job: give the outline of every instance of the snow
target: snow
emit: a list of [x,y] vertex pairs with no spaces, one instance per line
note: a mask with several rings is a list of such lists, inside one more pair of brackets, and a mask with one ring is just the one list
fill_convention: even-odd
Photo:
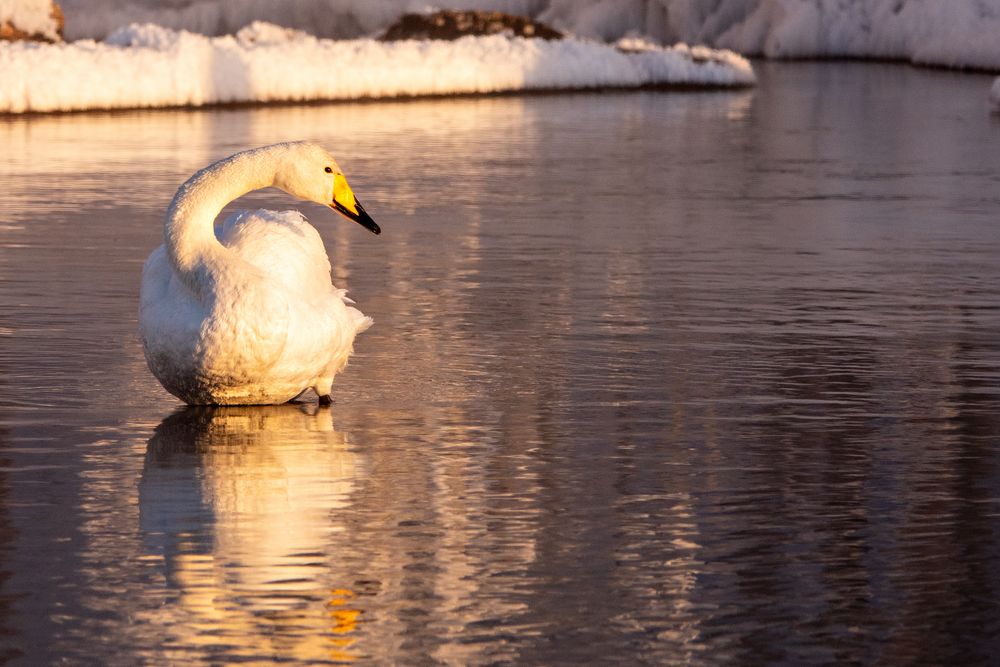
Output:
[[[403,13],[432,8],[422,0],[124,0],[63,0],[67,39],[105,38],[127,22],[149,22],[169,27],[136,52],[86,40],[60,50],[5,47],[0,54],[0,110],[43,110],[283,99],[324,99],[511,90],[544,87],[712,82],[722,84],[748,81],[750,68],[740,61],[714,63],[708,68],[677,59],[685,48],[647,56],[635,44],[692,43],[772,58],[865,57],[898,59],[920,64],[1000,70],[1000,0],[452,0],[446,5],[455,8],[487,8],[530,16],[576,35],[614,42],[636,53],[627,60],[574,40],[552,50],[542,45],[484,42],[418,47],[378,46],[367,40],[333,43],[301,36],[296,30],[323,37],[352,38],[379,33]],[[56,37],[48,0],[0,0],[0,22],[8,20],[24,30]],[[304,69],[286,82],[267,63],[283,34],[298,36],[285,47]],[[311,55],[340,57],[354,69],[353,83],[343,77],[320,79]],[[407,48],[427,66],[448,63],[447,73],[424,72],[419,63],[405,61]],[[184,30],[205,35],[241,35],[207,40]],[[254,21],[263,19],[294,31],[286,34],[279,28]],[[994,85],[991,98],[1000,109],[1000,93]],[[447,58],[474,57],[473,62],[447,62]],[[111,41],[121,44],[121,31]],[[37,71],[27,65],[37,58]]]
[[232,34],[249,23],[258,20],[306,31],[318,37],[346,39],[368,36],[383,30],[401,15],[408,12],[425,12],[437,6],[458,9],[489,9],[524,15],[533,15],[544,9],[546,0],[450,0],[444,3],[424,0],[272,0],[110,0],[63,0],[62,4],[67,16],[66,34],[68,39],[102,39],[121,26],[132,23],[153,23],[173,29],[182,29],[213,36]]
[[660,43],[695,43],[775,58],[844,56],[904,59],[915,63],[1000,70],[1000,0],[455,0],[445,3],[410,0],[206,0],[62,0],[68,21],[65,30],[68,39],[102,38],[127,22],[150,22],[209,35],[230,34],[258,19],[305,31],[321,37],[354,38],[382,30],[404,12],[425,10],[436,3],[456,8],[484,8],[528,15],[580,36],[612,42],[626,36],[644,36]]
[[128,0],[63,0],[62,5],[67,17],[66,39],[102,39],[119,28],[132,23],[152,23],[176,30],[186,30],[212,36],[231,34],[256,20],[264,21],[302,30],[321,37],[352,38],[370,34],[387,25],[404,12],[427,10],[428,3],[415,0],[267,0]]
[[531,40],[504,36],[468,37],[455,41],[411,41],[384,43],[369,39],[333,41],[257,22],[231,36],[210,37],[149,24],[128,26],[111,34],[105,42],[82,40],[70,44],[0,43],[0,112],[12,113],[96,109],[180,106],[235,102],[337,100],[529,90],[658,85],[697,85],[728,86],[753,84],[754,76],[749,62],[735,53],[683,46],[647,49],[637,53],[624,53],[607,44],[575,39],[557,41]]
[[923,64],[992,69],[1000,69],[1000,0],[717,0],[708,3],[703,0],[551,0],[537,18],[558,28],[591,37],[613,40],[630,33],[645,35],[660,41],[684,40],[772,58],[836,57],[867,57],[901,59]]
[[0,24],[9,23],[22,31],[32,35],[42,35],[54,41],[60,41],[57,23],[51,15],[52,9],[51,0],[0,0]]

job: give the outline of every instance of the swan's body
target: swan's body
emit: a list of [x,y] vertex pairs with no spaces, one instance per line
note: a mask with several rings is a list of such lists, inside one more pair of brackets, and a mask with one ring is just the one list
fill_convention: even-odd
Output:
[[153,252],[144,266],[140,300],[140,327],[145,355],[151,371],[168,391],[190,404],[272,404],[285,402],[312,387],[323,400],[329,396],[334,376],[345,366],[353,348],[354,336],[372,324],[331,284],[329,263],[320,235],[298,212],[244,211],[228,218],[217,232],[213,220],[225,204],[248,191],[274,185],[298,197],[328,204],[377,233],[379,229],[354,199],[336,163],[323,149],[307,142],[270,146],[234,155],[197,173],[179,189],[168,211],[164,244]]

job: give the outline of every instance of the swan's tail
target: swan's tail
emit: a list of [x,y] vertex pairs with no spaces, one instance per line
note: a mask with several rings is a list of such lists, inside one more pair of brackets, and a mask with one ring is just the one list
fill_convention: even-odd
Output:
[[368,316],[366,316],[357,309],[349,307],[349,310],[354,318],[356,329],[356,334],[359,334],[367,330],[374,322],[372,318]]
[[346,296],[346,290],[338,290],[338,295],[347,306],[348,313],[350,314],[355,325],[356,334],[359,334],[367,330],[373,323],[373,318],[366,316],[357,309],[351,306],[356,303]]

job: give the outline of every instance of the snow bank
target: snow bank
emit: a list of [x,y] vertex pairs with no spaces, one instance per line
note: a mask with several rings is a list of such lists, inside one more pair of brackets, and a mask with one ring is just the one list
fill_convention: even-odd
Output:
[[902,59],[923,64],[1000,69],[1000,0],[713,0],[589,0],[551,0],[537,18],[565,31],[610,40],[633,32],[667,42],[678,40],[700,43],[773,58],[830,57],[869,57]]
[[1000,69],[1000,0],[452,0],[444,3],[410,0],[171,0],[64,0],[67,39],[102,38],[126,22],[150,22],[209,35],[230,34],[257,18],[325,37],[352,38],[380,31],[405,12],[426,10],[429,4],[464,9],[488,9],[528,15],[567,32],[611,42],[629,35],[646,36],[660,43],[696,43],[776,58],[839,56],[893,58],[926,64]]
[[67,40],[88,39],[103,39],[119,28],[134,23],[152,23],[176,30],[186,30],[212,36],[231,34],[256,20],[268,22],[303,30],[320,37],[353,38],[369,34],[388,24],[407,11],[423,11],[429,3],[416,0],[174,0],[167,2],[161,0],[63,0],[62,5],[67,18],[64,32]]
[[29,35],[41,35],[53,41],[61,41],[58,22],[52,14],[53,9],[51,0],[0,0],[0,25],[7,23]]
[[150,25],[135,25],[113,33],[104,44],[85,39],[71,44],[42,45],[19,42],[0,44],[0,112],[14,112],[178,106],[234,102],[327,100],[493,92],[539,89],[573,89],[597,87],[635,87],[649,85],[695,85],[728,86],[753,84],[754,76],[749,62],[734,53],[678,46],[626,54],[608,45],[582,40],[543,41],[502,36],[468,37],[455,41],[408,41],[384,43],[369,39],[340,41],[318,39],[300,32],[257,23],[232,36],[210,37]]
[[424,0],[262,0],[100,0],[63,0],[62,5],[68,18],[65,31],[67,39],[102,39],[123,25],[134,23],[152,23],[174,29],[182,29],[211,36],[232,34],[256,19],[306,31],[315,36],[342,39],[370,36],[384,29],[405,13],[424,12],[436,6],[458,9],[486,9],[522,15],[536,14],[545,8],[548,0],[449,0],[445,2],[430,2]]

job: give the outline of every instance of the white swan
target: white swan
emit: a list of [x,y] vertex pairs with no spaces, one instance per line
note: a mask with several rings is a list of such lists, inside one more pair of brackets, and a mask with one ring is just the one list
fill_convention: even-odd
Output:
[[152,253],[143,267],[139,322],[144,351],[149,368],[166,390],[190,404],[274,404],[286,402],[312,387],[324,403],[328,402],[334,376],[347,364],[355,336],[373,323],[331,284],[330,264],[318,232],[296,211],[243,211],[227,219],[218,232],[213,221],[227,203],[250,191],[273,185],[298,198],[327,205],[377,234],[381,231],[354,196],[335,160],[321,147],[308,141],[273,145],[238,153],[198,172],[180,187],[168,210],[164,233],[165,243]]

